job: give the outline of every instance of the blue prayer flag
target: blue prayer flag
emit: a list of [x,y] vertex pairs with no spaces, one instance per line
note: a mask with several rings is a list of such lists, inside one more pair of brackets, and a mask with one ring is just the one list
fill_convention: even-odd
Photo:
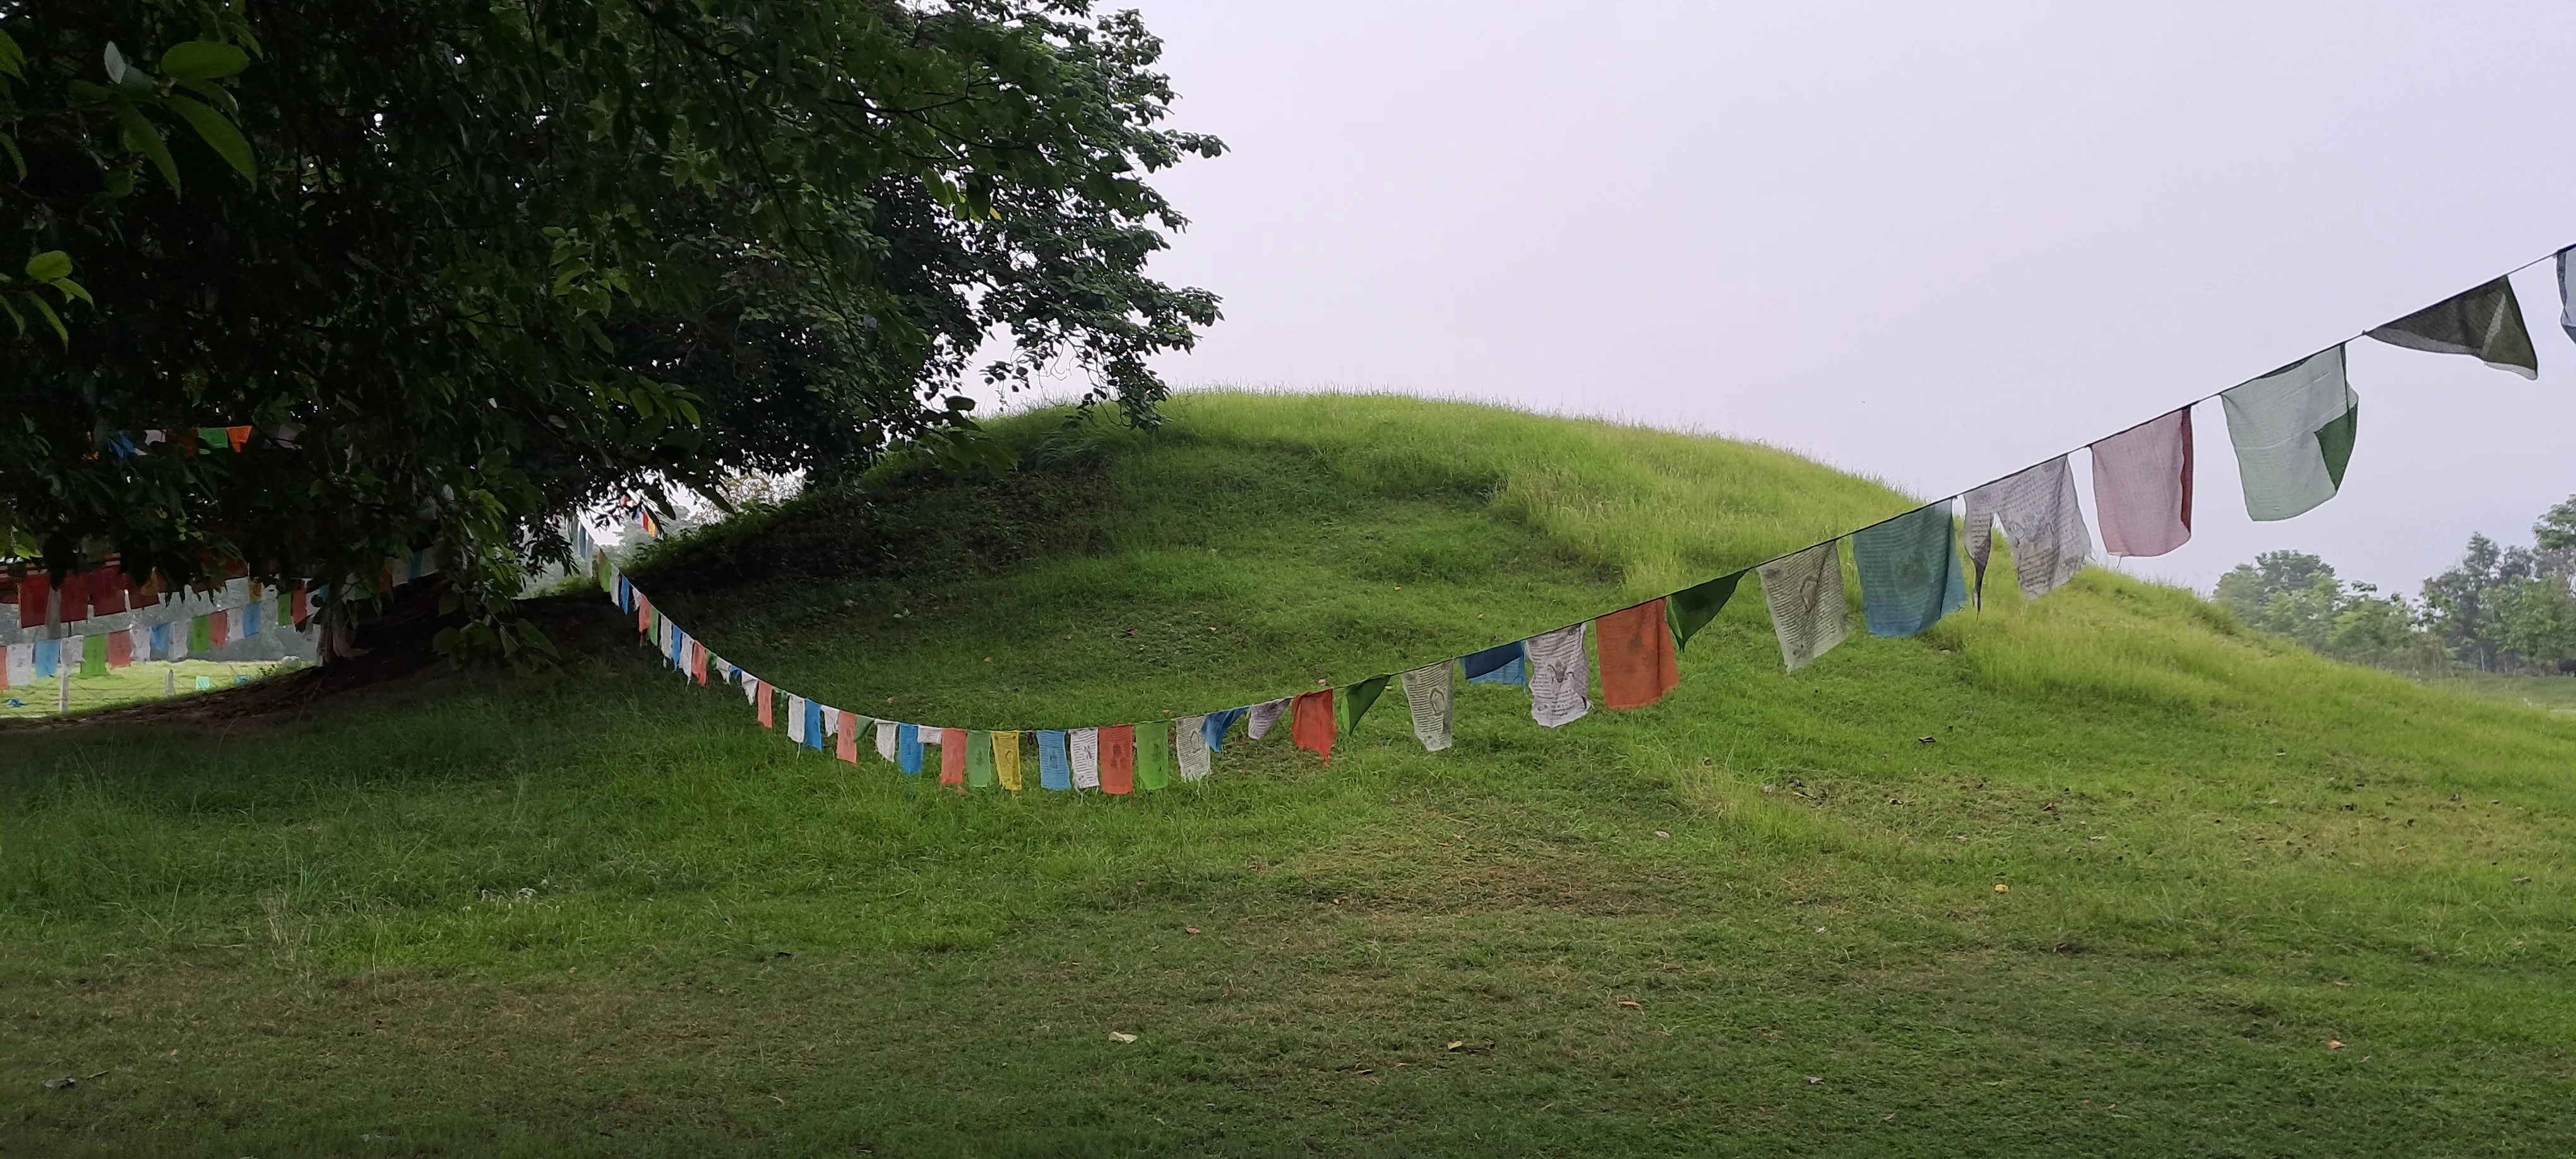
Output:
[[809,698],[804,702],[806,719],[804,734],[808,746],[821,751],[824,747],[823,739],[824,731],[824,708],[820,703]]
[[1958,556],[1950,500],[1943,500],[1855,533],[1850,537],[1853,558],[1862,589],[1866,627],[1873,634],[1889,638],[1917,635],[1966,603],[1966,587]]
[[1040,772],[1040,787],[1049,790],[1070,790],[1072,786],[1070,774],[1068,735],[1065,730],[1040,730],[1036,732],[1038,744]]
[[1221,752],[1223,738],[1234,722],[1249,712],[1249,707],[1239,707],[1208,713],[1204,720],[1202,730],[1206,746],[1212,752]]
[[898,725],[897,736],[898,764],[904,774],[910,776],[919,775],[922,771],[924,755],[919,728],[916,724],[904,723]]
[[1477,683],[1524,685],[1528,682],[1524,642],[1515,641],[1468,655],[1459,661],[1469,681]]

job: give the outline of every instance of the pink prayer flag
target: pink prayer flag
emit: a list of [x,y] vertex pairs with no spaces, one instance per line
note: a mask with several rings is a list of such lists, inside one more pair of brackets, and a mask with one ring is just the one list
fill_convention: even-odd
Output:
[[2172,551],[2190,540],[2193,492],[2193,431],[2189,406],[2090,445],[2096,505],[2104,551],[2119,556],[2156,556]]

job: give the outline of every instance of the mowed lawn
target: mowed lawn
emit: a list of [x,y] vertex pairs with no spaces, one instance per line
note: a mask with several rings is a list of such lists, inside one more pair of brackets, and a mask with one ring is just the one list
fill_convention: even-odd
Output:
[[[1912,640],[1859,639],[1785,676],[1754,584],[1687,650],[1682,688],[1658,707],[1539,729],[1517,688],[1463,687],[1455,749],[1423,754],[1391,694],[1323,767],[1281,738],[1229,747],[1211,780],[1129,800],[1034,791],[955,797],[873,759],[844,765],[759,729],[739,694],[685,685],[639,648],[580,655],[537,677],[451,674],[344,699],[330,716],[210,733],[137,725],[0,734],[0,1154],[95,1155],[2566,1155],[2576,1134],[2575,720],[2427,689],[2245,635],[2189,595],[2099,572],[2025,607],[2004,572],[1987,604]],[[955,727],[1055,727],[1160,718],[1355,680],[1564,624],[1906,509],[1914,500],[1762,447],[1397,398],[1201,395],[1150,436],[1034,415],[1003,424],[1024,466],[1000,480],[902,476],[747,517],[638,564],[645,588],[721,653],[793,690],[859,711]]]

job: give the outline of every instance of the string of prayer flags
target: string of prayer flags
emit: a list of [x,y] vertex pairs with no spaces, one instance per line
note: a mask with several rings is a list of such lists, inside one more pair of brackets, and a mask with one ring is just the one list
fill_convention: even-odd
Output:
[[2340,345],[2223,392],[2220,397],[2240,469],[2247,512],[2256,521],[2278,521],[2305,513],[2336,495],[2354,446],[2358,401],[2345,376],[2345,348]]
[[2486,365],[2531,379],[2537,379],[2537,357],[2512,285],[2508,277],[2499,277],[2473,289],[2368,331],[2369,337],[2401,347],[2436,353],[2461,354],[2476,357]]
[[1982,607],[1982,590],[1989,562],[1994,527],[1999,521],[2010,544],[2017,576],[2026,598],[2035,600],[2070,581],[2091,557],[2092,540],[2085,526],[2074,476],[2067,457],[2062,456],[1969,491],[1964,497],[1966,541],[1978,606]]
[[1174,744],[1178,774],[1183,781],[1194,782],[1206,779],[1212,772],[1212,749],[1207,736],[1208,716],[1188,716],[1174,721],[1172,737]]
[[1016,793],[1023,788],[1021,732],[1010,730],[996,730],[991,733],[991,750],[996,779],[1002,789]]
[[1252,709],[1248,706],[1221,710],[1207,714],[1202,727],[1204,747],[1211,752],[1222,751],[1224,738],[1234,721],[1248,714]]
[[1525,648],[1520,640],[1509,643],[1482,650],[1461,658],[1459,662],[1468,682],[1514,685],[1528,684],[1528,668]]
[[1264,739],[1291,704],[1291,698],[1281,698],[1263,702],[1250,706],[1249,714],[1248,735],[1251,740],[1258,741]]
[[1871,633],[1885,638],[1917,635],[1966,603],[1965,586],[1957,558],[1950,500],[1942,500],[1852,534],[1852,556],[1862,589],[1865,623]]
[[1848,631],[1848,608],[1837,542],[1829,541],[1762,564],[1756,568],[1788,672],[1796,672],[1842,642]]
[[940,729],[937,742],[941,748],[941,760],[938,784],[964,791],[968,756],[967,732],[959,729]]
[[2114,556],[2153,557],[2172,551],[2190,540],[2193,504],[2194,442],[2191,407],[2184,407],[2090,445],[2095,499],[2103,549]]
[[1071,786],[1077,790],[1090,789],[1095,791],[1101,787],[1100,754],[1100,728],[1079,728],[1071,731],[1069,751]]
[[1452,719],[1454,703],[1453,663],[1447,659],[1401,673],[1401,681],[1415,734],[1428,752],[1440,752],[1452,746]]
[[1323,763],[1329,764],[1336,728],[1333,692],[1328,690],[1301,694],[1294,698],[1291,739],[1294,746],[1316,752]]
[[1590,709],[1588,694],[1591,666],[1584,652],[1585,624],[1580,622],[1522,641],[1528,664],[1533,720],[1544,727],[1557,728],[1586,716]]
[[977,730],[967,734],[964,761],[964,786],[969,789],[989,788],[994,786],[998,778],[995,762],[995,750],[993,733]]
[[1137,787],[1150,792],[1169,787],[1173,770],[1173,727],[1170,721],[1150,721],[1132,725],[1135,750],[1135,779]]
[[1070,791],[1073,787],[1068,747],[1069,737],[1066,730],[1037,730],[1041,789],[1055,791]]
[[1137,752],[1135,725],[1112,725],[1097,729],[1098,761],[1098,788],[1106,794],[1127,795],[1134,791]]
[[1665,597],[1666,614],[1676,653],[1685,648],[1688,641],[1717,616],[1732,598],[1745,572],[1739,571],[1682,590]]
[[1598,617],[1593,622],[1593,634],[1600,672],[1603,705],[1615,711],[1651,706],[1679,685],[1678,661],[1665,598],[1659,598]]
[[1343,691],[1340,702],[1348,719],[1342,731],[1345,736],[1355,732],[1362,719],[1383,693],[1392,678],[1383,674],[1351,686]]

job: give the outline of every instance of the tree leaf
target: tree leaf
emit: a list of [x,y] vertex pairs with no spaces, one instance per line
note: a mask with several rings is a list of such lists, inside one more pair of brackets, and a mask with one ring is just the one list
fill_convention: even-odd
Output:
[[68,276],[72,272],[73,263],[66,252],[60,249],[39,253],[30,257],[25,266],[27,276],[39,282],[48,282]]
[[105,72],[111,85],[120,85],[124,83],[129,67],[119,48],[112,40],[105,44],[103,56]]
[[24,53],[14,40],[4,31],[0,31],[0,72],[15,77],[23,78]]
[[30,294],[25,298],[43,316],[65,347],[69,346],[69,337],[67,329],[59,316],[52,307],[41,299]]
[[29,175],[23,156],[14,140],[9,134],[0,133],[0,151],[7,154],[14,168],[18,179],[23,180]]
[[166,105],[180,114],[206,143],[211,147],[247,181],[256,182],[255,162],[249,144],[234,125],[217,110],[190,98],[173,95],[163,99]]
[[66,277],[52,280],[49,284],[64,295],[67,301],[75,299],[95,305],[95,300],[87,290],[77,282]]
[[176,80],[209,80],[232,76],[242,72],[249,64],[249,57],[239,48],[219,42],[198,40],[176,44],[166,51],[160,62],[162,72]]
[[129,102],[120,100],[111,103],[128,146],[151,160],[175,193],[181,189],[181,183],[176,164],[159,129]]

